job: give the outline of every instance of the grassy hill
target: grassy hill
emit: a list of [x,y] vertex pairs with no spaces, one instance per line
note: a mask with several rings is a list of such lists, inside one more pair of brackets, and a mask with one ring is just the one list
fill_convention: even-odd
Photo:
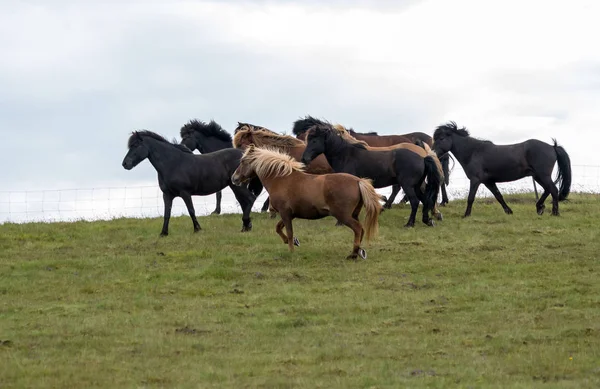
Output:
[[380,215],[380,238],[367,246],[368,260],[348,261],[344,259],[351,249],[352,232],[346,227],[335,227],[332,217],[318,221],[296,220],[293,225],[302,245],[291,256],[274,231],[275,220],[253,213],[254,231],[242,235],[240,215],[200,217],[202,232],[193,235],[189,217],[173,218],[169,237],[158,238],[162,219],[120,219],[111,221],[39,224],[7,224],[0,226],[0,387],[43,388],[183,388],[260,387],[267,388],[516,387],[527,388],[546,387],[593,388],[600,386],[600,200],[596,195],[572,195],[571,201],[561,204],[561,217],[537,216],[532,194],[506,197],[515,213],[507,216],[493,199],[476,199],[472,218],[461,219],[466,202],[457,200],[443,210],[445,219],[432,229],[420,223],[413,229],[404,229],[409,208],[400,206]]

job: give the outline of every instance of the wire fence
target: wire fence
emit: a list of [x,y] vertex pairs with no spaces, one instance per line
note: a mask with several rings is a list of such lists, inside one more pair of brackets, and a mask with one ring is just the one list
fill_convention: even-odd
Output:
[[[156,184],[130,187],[80,188],[51,190],[13,191],[0,191],[0,223],[51,222],[85,220],[105,220],[123,217],[145,218],[162,216],[163,212],[162,193]],[[600,193],[600,166],[590,165],[573,165],[573,175],[572,192]],[[451,173],[448,194],[450,199],[464,198],[468,195],[469,181],[458,164]],[[532,178],[528,177],[514,182],[497,184],[503,194],[533,192]],[[197,216],[208,215],[215,209],[216,195],[194,196],[193,201]],[[223,191],[222,206],[222,213],[241,213],[241,209],[230,189],[226,187]],[[187,215],[187,210],[181,199],[176,199],[173,204],[172,216]],[[268,195],[264,190],[254,204],[253,211],[259,211]],[[488,197],[492,194],[483,185],[478,189],[477,197]],[[391,187],[376,190],[383,195],[391,194]]]

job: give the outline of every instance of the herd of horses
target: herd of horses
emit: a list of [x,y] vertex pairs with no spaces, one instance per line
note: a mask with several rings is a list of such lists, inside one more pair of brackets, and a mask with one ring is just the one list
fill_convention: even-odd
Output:
[[[231,189],[242,210],[242,231],[250,231],[252,227],[250,213],[257,196],[265,189],[269,196],[261,209],[281,216],[275,230],[291,252],[300,241],[293,235],[293,218],[317,219],[329,216],[335,217],[339,225],[346,225],[354,231],[353,249],[348,258],[366,257],[366,252],[360,245],[365,235],[368,240],[377,234],[379,216],[384,208],[390,208],[400,190],[405,191],[403,201],[409,202],[411,210],[406,227],[414,227],[419,204],[422,204],[422,222],[428,226],[434,226],[433,218],[443,220],[439,207],[448,203],[446,187],[449,183],[449,161],[452,156],[462,166],[470,185],[465,217],[470,215],[477,190],[482,183],[488,188],[507,214],[512,213],[495,183],[514,181],[530,175],[544,189],[536,204],[536,212],[543,215],[546,197],[552,196],[552,215],[559,216],[559,201],[566,199],[570,191],[572,173],[569,155],[554,139],[552,145],[533,139],[518,144],[500,145],[471,137],[468,131],[451,121],[434,129],[433,137],[421,132],[398,135],[379,135],[375,132],[358,133],[341,125],[307,116],[294,122],[291,135],[281,134],[260,126],[239,122],[232,136],[213,120],[207,123],[193,119],[180,128],[181,141],[170,141],[154,132],[143,130],[133,132],[128,139],[128,151],[121,165],[128,171],[147,158],[156,170],[164,202],[164,218],[161,236],[167,235],[173,200],[176,196],[183,199],[193,223],[194,232],[202,229],[196,217],[191,195],[216,194],[217,200],[213,215],[221,212],[222,191],[226,186]],[[389,198],[378,195],[375,189],[389,186],[393,189]],[[359,219],[361,208],[365,208],[364,228]],[[555,163],[559,169],[554,181],[551,176]],[[441,204],[436,202],[441,191]]]

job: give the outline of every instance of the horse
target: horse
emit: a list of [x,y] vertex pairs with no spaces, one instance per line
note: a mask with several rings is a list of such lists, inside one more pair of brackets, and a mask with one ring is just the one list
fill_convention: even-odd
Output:
[[[542,186],[544,192],[536,203],[536,210],[539,215],[543,214],[545,207],[544,202],[548,195],[552,195],[552,215],[559,216],[558,202],[566,199],[570,191],[572,175],[570,158],[564,148],[553,139],[554,144],[550,145],[536,139],[530,139],[521,143],[506,145],[497,145],[489,141],[473,138],[465,127],[459,129],[454,121],[436,127],[434,134],[434,149],[438,155],[451,152],[461,165],[470,181],[470,186],[466,211],[464,217],[470,216],[473,204],[478,187],[483,184],[489,189],[508,215],[513,213],[497,187],[496,183],[513,181],[530,176]],[[555,162],[558,166],[558,175],[556,181],[552,180],[551,176]]]
[[167,236],[173,200],[176,197],[182,197],[193,223],[194,232],[200,231],[201,227],[195,216],[195,211],[191,195],[210,195],[229,186],[233,192],[243,211],[242,219],[243,223],[242,232],[250,231],[252,227],[250,212],[256,197],[249,189],[231,184],[231,175],[238,166],[243,153],[239,150],[232,148],[225,149],[211,153],[200,155],[194,154],[189,148],[176,142],[171,143],[162,136],[148,130],[140,130],[132,133],[128,140],[128,151],[121,165],[129,171],[147,158],[157,171],[159,187],[163,193],[164,209],[164,221],[160,236]]
[[[376,132],[361,133],[355,132],[351,127],[346,130],[351,136],[357,140],[366,142],[369,146],[376,147],[387,147],[402,143],[415,143],[420,141],[432,147],[433,141],[432,137],[422,132],[413,132],[401,135],[380,135]],[[293,125],[292,132],[299,139],[306,140],[306,131],[313,126],[319,124],[325,124],[325,122],[309,115],[304,118],[295,121]],[[442,165],[444,181],[441,187],[442,199],[440,205],[445,206],[449,201],[446,188],[449,183],[449,177],[450,173],[449,162],[450,157],[447,154],[439,159]],[[403,196],[402,202],[407,202],[407,196]],[[389,205],[393,202],[395,195],[393,197]],[[386,209],[388,205],[386,202]]]
[[[208,123],[194,119],[183,125],[180,130],[180,135],[182,139],[180,143],[192,150],[198,150],[201,154],[209,153],[224,149],[233,147],[231,135],[224,130],[219,124],[212,120]],[[250,182],[249,187],[253,194],[258,197],[262,190],[262,185],[258,179]],[[221,214],[221,209],[222,191],[216,192],[216,207],[212,214]],[[268,207],[268,198],[260,211],[265,212]]]
[[[358,176],[372,179],[375,188],[381,188],[396,184],[400,185],[408,197],[411,205],[411,213],[406,227],[413,227],[420,200],[423,204],[423,222],[430,227],[435,224],[428,216],[437,198],[442,178],[434,160],[431,156],[423,158],[412,151],[401,148],[384,151],[370,151],[362,144],[349,142],[343,138],[328,124],[319,124],[310,129],[307,138],[307,145],[301,160],[305,164],[309,163],[317,156],[324,154],[331,166],[337,172],[344,172]],[[427,177],[427,182],[424,195],[421,191],[420,186]]]
[[[378,227],[378,217],[382,209],[378,201],[380,197],[368,179],[359,178],[349,174],[337,173],[317,175],[306,173],[302,164],[289,155],[274,149],[261,148],[250,145],[246,149],[239,166],[234,173],[231,180],[235,184],[240,185],[254,176],[258,176],[269,194],[272,206],[279,212],[281,219],[276,226],[276,232],[288,246],[291,253],[294,249],[294,245],[299,246],[299,240],[294,236],[292,222],[293,218],[318,219],[328,216],[333,216],[341,223],[352,229],[354,233],[353,250],[347,259],[355,259],[359,256],[366,260],[366,252],[360,245],[365,235],[368,241],[377,235]],[[364,229],[359,220],[359,215],[364,205],[366,212]],[[285,225],[287,236],[282,230]]]
[[[292,136],[279,134],[263,127],[251,125],[247,123],[240,123],[234,132],[233,145],[235,148],[244,149],[251,144],[253,144],[258,147],[267,147],[274,148],[291,156],[299,162],[306,147],[306,143]],[[324,156],[320,156],[306,166],[306,172],[314,174],[325,174],[334,172]]]
[[[390,146],[382,147],[375,147],[369,146],[366,142],[358,140],[351,135],[343,125],[335,124],[331,127],[340,134],[339,135],[350,143],[355,143],[364,145],[367,150],[380,151],[391,150],[401,148],[407,149],[416,153],[423,158],[431,156],[434,160],[438,169],[439,174],[443,176],[443,171],[441,163],[432,149],[425,143],[418,141],[420,145],[412,143],[401,143]],[[386,203],[386,205],[391,205],[400,189],[399,185],[395,185],[391,194]],[[434,202],[433,214],[438,220],[442,220],[443,216],[437,207],[437,202]],[[423,182],[421,188],[423,191],[425,186]]]

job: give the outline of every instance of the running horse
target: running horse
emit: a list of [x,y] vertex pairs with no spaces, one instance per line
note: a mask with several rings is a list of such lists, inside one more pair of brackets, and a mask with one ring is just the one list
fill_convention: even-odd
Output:
[[[343,125],[335,124],[331,127],[340,134],[339,135],[350,143],[360,144],[364,145],[367,150],[380,151],[390,150],[404,148],[402,149],[407,149],[419,155],[423,158],[430,156],[434,161],[438,169],[439,174],[443,177],[443,171],[441,163],[437,157],[436,153],[425,143],[420,142],[420,146],[413,143],[399,143],[391,146],[381,147],[377,147],[369,146],[366,142],[358,140],[351,135]],[[399,185],[395,185],[391,194],[386,204],[391,204],[395,198],[400,189]],[[433,214],[438,220],[442,220],[443,216],[437,206],[437,201],[434,203]],[[425,190],[425,182],[420,186],[423,191]]]
[[[381,188],[393,185],[400,185],[408,197],[411,205],[411,213],[406,227],[414,227],[419,202],[423,202],[423,223],[431,227],[435,223],[429,218],[429,213],[433,208],[437,198],[442,178],[434,160],[431,156],[422,157],[412,151],[401,148],[391,150],[379,151],[368,150],[363,144],[352,143],[345,139],[328,124],[319,124],[310,129],[307,138],[307,146],[302,158],[303,163],[309,163],[322,154],[326,156],[328,162],[336,172],[342,172],[361,177],[373,179],[374,188]],[[427,179],[425,194],[421,190],[421,184]]]
[[[379,202],[380,197],[368,179],[359,178],[349,174],[339,173],[317,175],[306,173],[302,164],[289,155],[273,149],[255,147],[252,143],[246,149],[238,167],[233,174],[231,179],[234,184],[240,185],[257,175],[269,194],[272,206],[280,214],[281,219],[276,226],[276,232],[293,253],[294,245],[299,246],[299,240],[294,236],[292,222],[293,218],[310,219],[318,219],[333,215],[340,223],[352,229],[354,233],[353,249],[347,259],[355,259],[359,256],[366,260],[366,252],[360,245],[365,234],[368,242],[378,233],[378,218],[382,208]],[[359,220],[359,214],[364,206],[366,213],[364,227]],[[286,233],[282,232],[285,226]]]
[[[432,148],[433,142],[432,137],[425,133],[421,132],[414,132],[401,135],[380,135],[376,132],[361,133],[355,132],[352,128],[348,128],[347,131],[354,139],[365,142],[372,147],[387,147],[402,143],[415,143],[420,141]],[[294,122],[292,132],[298,139],[305,140],[307,135],[306,131],[313,126],[319,124],[326,124],[325,122],[309,115]],[[449,161],[450,157],[446,155],[439,158],[442,166],[444,179],[441,188],[442,200],[440,205],[445,206],[449,201],[446,188],[449,183],[449,174],[450,176]],[[392,199],[388,201],[385,206],[387,208],[390,206],[394,199],[390,196]],[[407,195],[402,199],[402,203],[407,201]]]

